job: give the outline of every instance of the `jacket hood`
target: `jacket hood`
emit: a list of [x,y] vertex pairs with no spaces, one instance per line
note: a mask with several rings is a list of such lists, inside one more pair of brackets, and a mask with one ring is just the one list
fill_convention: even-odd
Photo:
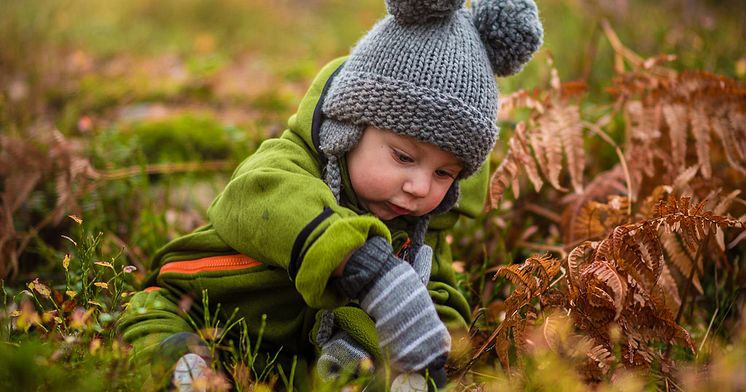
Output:
[[301,137],[314,153],[316,159],[324,166],[326,162],[326,157],[319,150],[318,132],[324,117],[321,108],[323,102],[323,98],[327,91],[333,77],[339,70],[347,58],[346,56],[336,59],[326,64],[317,75],[312,82],[305,95],[300,102],[296,113],[289,118],[288,123],[288,128]]

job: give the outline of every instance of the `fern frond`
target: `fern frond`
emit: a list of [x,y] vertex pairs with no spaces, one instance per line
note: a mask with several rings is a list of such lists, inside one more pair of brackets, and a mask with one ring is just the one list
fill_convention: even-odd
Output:
[[585,154],[583,144],[583,132],[582,120],[580,116],[580,111],[578,105],[566,105],[558,107],[553,111],[555,116],[555,121],[560,124],[560,137],[566,158],[571,181],[573,187],[576,193],[582,193],[583,189],[583,174],[585,166]]
[[656,287],[660,292],[663,295],[665,308],[672,314],[676,313],[681,305],[681,299],[676,281],[675,281],[667,264],[663,263]]
[[622,195],[627,193],[623,172],[619,164],[612,169],[598,176],[585,187],[583,194],[579,195],[575,194],[568,195],[567,198],[570,202],[563,212],[562,216],[561,227],[563,235],[563,241],[567,244],[573,244],[579,241],[590,238],[590,236],[585,236],[582,229],[586,223],[580,222],[582,211],[591,201],[598,200],[605,200],[611,195],[617,194]]
[[[604,261],[595,260],[592,264],[583,271],[584,276],[592,275],[594,277],[589,281],[588,288],[588,300],[592,305],[597,306],[611,305],[611,309],[615,312],[614,320],[617,320],[623,309],[623,304],[627,294],[627,285],[624,279],[615,270],[610,264]],[[608,292],[596,283],[604,284],[602,285],[609,288]]]
[[683,104],[677,103],[665,103],[661,108],[669,130],[669,137],[671,145],[671,152],[672,162],[676,169],[682,170],[686,165],[687,133],[688,123],[688,117],[686,108]]
[[562,167],[562,143],[560,137],[562,130],[562,124],[557,121],[556,107],[549,110],[549,114],[542,116],[538,119],[537,129],[531,134],[530,143],[536,154],[542,172],[550,184],[556,189],[566,191],[566,189],[560,185],[559,178]]
[[746,117],[743,113],[739,113],[734,104],[722,105],[711,119],[711,126],[720,139],[725,153],[726,159],[730,165],[732,167],[742,174],[746,175],[746,142],[743,141],[746,137],[746,126],[738,121],[746,121]]
[[571,286],[577,287],[580,283],[581,274],[581,270],[583,266],[589,263],[589,259],[594,255],[587,251],[595,249],[599,246],[598,242],[585,241],[573,249],[568,255],[568,272],[568,278]]
[[712,175],[712,170],[710,160],[710,124],[709,119],[702,104],[696,104],[691,112],[690,120],[692,133],[693,133],[696,143],[696,150],[700,171],[704,178],[710,178]]
[[493,174],[490,181],[490,197],[492,208],[497,208],[507,187],[512,185],[513,192],[517,199],[519,193],[519,188],[517,177],[521,170],[521,168],[525,169],[537,193],[541,188],[543,183],[538,173],[538,169],[536,163],[529,150],[526,138],[526,128],[525,123],[521,122],[517,124],[515,132],[509,143],[509,148],[507,153],[500,165]]
[[[641,243],[646,244],[651,241],[643,238],[647,235],[638,224],[622,225],[615,228],[611,236],[611,243],[613,250],[613,258],[620,267],[646,289],[650,290],[657,281],[657,276],[655,270],[659,267],[655,264],[647,264],[651,261],[645,259],[640,246]],[[642,237],[637,236],[642,232]]]
[[[692,259],[693,255],[687,254],[685,250],[682,248],[677,236],[675,233],[667,231],[665,227],[660,227],[659,230],[661,241],[671,264],[684,276],[690,276],[692,273],[692,268],[695,268]],[[698,274],[694,273],[692,283],[699,293],[702,295],[703,291]]]

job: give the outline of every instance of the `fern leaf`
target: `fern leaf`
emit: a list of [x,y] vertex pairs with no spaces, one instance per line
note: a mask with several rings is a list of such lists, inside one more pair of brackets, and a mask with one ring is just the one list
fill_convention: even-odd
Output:
[[537,286],[534,276],[531,275],[530,270],[526,264],[513,264],[506,266],[500,266],[493,277],[493,281],[499,277],[503,277],[507,279],[516,286],[518,287],[522,286],[531,291]]
[[505,157],[493,174],[490,181],[490,197],[492,208],[497,208],[507,187],[511,185],[516,198],[519,196],[519,188],[517,184],[517,177],[521,170],[521,168],[525,169],[537,193],[541,188],[543,183],[539,175],[537,166],[528,147],[526,139],[526,128],[525,123],[521,122],[516,126],[516,130],[509,143],[509,148]]
[[551,108],[548,113],[538,119],[538,132],[535,132],[535,137],[531,138],[531,145],[538,157],[543,154],[543,159],[539,158],[540,167],[548,181],[555,189],[566,191],[566,189],[560,185],[559,178],[562,167],[562,143],[559,136],[562,131],[562,124],[558,120],[557,108]]
[[673,277],[669,268],[665,263],[663,263],[661,273],[658,279],[657,286],[664,298],[666,308],[670,313],[675,314],[681,305],[681,300],[676,282]]
[[611,235],[614,259],[621,269],[631,276],[648,291],[658,281],[652,266],[648,265],[644,259],[638,243],[635,238],[637,231],[641,229],[639,225],[634,224],[616,227]]
[[716,206],[714,207],[712,211],[714,215],[721,215],[725,214],[730,207],[732,203],[741,192],[740,190],[734,190],[720,200]]
[[613,307],[615,314],[614,320],[617,320],[623,309],[623,304],[627,294],[627,285],[625,281],[615,270],[612,266],[605,262],[595,260],[591,267],[589,267],[586,273],[593,274],[596,279],[610,289],[611,293],[603,297],[608,298]]
[[589,256],[593,256],[588,251],[597,247],[599,243],[589,241],[585,241],[573,249],[568,255],[568,278],[571,284],[577,287],[579,284],[581,276],[581,268],[588,263]]
[[665,119],[668,125],[669,133],[669,137],[671,144],[671,155],[674,166],[679,169],[683,169],[686,165],[687,131],[688,121],[687,110],[683,104],[673,103],[675,104],[663,104],[662,111]]
[[613,361],[614,357],[608,348],[600,344],[595,346],[588,351],[586,356],[595,362],[597,367],[602,368],[608,369],[608,365],[610,365]]
[[554,112],[556,117],[555,121],[560,124],[559,134],[567,161],[571,182],[576,193],[582,193],[583,189],[583,173],[585,166],[585,154],[583,144],[583,132],[582,122],[578,105],[565,105],[557,108]]
[[710,159],[710,130],[708,118],[704,108],[701,104],[696,104],[690,118],[692,132],[694,135],[696,143],[696,150],[700,171],[704,178],[711,178],[712,174]]
[[[689,277],[694,266],[691,256],[684,251],[675,233],[669,232],[663,227],[659,228],[659,233],[661,237],[663,246],[669,258],[671,264],[684,276]],[[699,293],[699,294],[703,294],[703,289],[700,282],[699,276],[695,273],[693,276],[693,284]]]
[[[732,119],[736,116],[732,116],[731,113],[736,113],[737,110],[729,105],[720,108],[719,113],[713,116],[710,124],[720,140],[724,150],[726,159],[730,166],[746,176],[746,143],[739,139],[746,138],[746,127],[736,125]],[[746,120],[743,115],[741,120]]]

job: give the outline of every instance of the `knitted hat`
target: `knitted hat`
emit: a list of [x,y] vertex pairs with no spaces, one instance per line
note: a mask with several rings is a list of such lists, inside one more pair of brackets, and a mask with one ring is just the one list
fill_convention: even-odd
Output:
[[[455,155],[463,166],[459,179],[475,173],[488,156],[494,145],[498,132],[495,124],[498,106],[498,95],[494,75],[505,76],[518,72],[542,43],[543,30],[533,0],[484,0],[475,2],[471,10],[464,7],[464,0],[385,0],[389,14],[376,24],[357,44],[329,88],[322,109],[326,117],[319,132],[320,148],[327,158],[326,181],[338,197],[340,184],[338,160],[358,142],[366,126],[374,126],[430,143]],[[458,187],[456,183],[435,212],[441,212],[451,208],[458,198]]]

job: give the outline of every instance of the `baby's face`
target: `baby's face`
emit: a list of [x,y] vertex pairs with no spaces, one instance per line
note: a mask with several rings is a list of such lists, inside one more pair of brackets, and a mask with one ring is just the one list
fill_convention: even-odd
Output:
[[380,128],[368,127],[355,147],[347,153],[347,164],[351,183],[361,205],[381,220],[390,220],[402,215],[410,215],[421,216],[431,211],[439,205],[446,193],[461,170],[461,165],[454,155],[428,143],[422,142],[410,137],[402,136]]

